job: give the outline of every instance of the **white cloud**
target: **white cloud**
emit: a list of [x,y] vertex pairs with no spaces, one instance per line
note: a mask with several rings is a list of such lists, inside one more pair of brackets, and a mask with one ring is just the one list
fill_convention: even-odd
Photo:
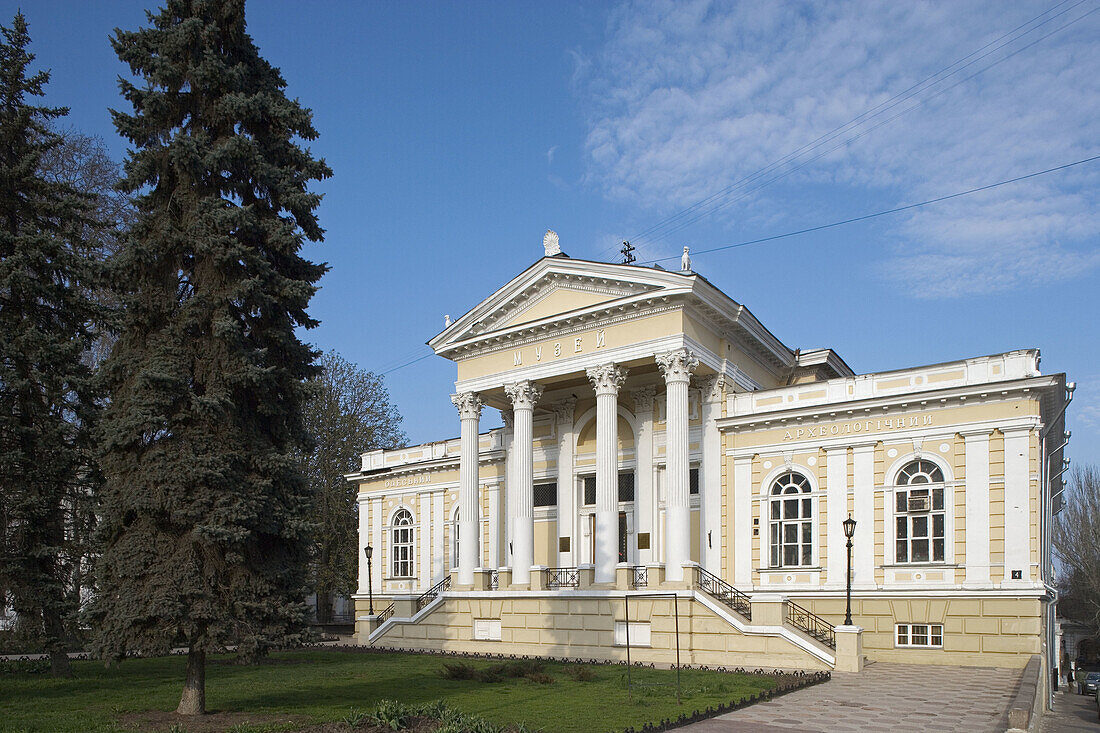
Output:
[[558,147],[556,145],[551,147],[547,150],[546,157],[547,155],[548,164],[553,164],[555,154]]
[[[595,58],[577,58],[576,75],[588,109],[588,182],[601,188],[609,198],[640,205],[663,217],[724,188],[832,130],[1050,8],[1039,3],[717,3],[697,1],[624,4],[610,13],[606,45]],[[1085,2],[1002,50],[974,63],[924,95],[927,103],[800,168],[786,178],[730,204],[719,215],[775,229],[814,224],[968,189],[1097,154],[1096,120],[1100,114],[1100,13],[1091,15],[965,82],[964,78],[1094,8]],[[883,277],[915,285],[914,292],[929,296],[992,291],[1034,282],[1058,281],[1100,267],[1100,162],[892,217],[893,240],[880,248]],[[845,209],[821,207],[807,213],[794,211],[784,196],[803,184],[829,185]],[[916,103],[916,98],[870,121],[869,127]],[[1052,12],[1073,7],[1074,0]]]

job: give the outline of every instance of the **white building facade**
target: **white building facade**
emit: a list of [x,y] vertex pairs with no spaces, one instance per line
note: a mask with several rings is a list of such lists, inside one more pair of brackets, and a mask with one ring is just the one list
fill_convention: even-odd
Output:
[[[362,644],[619,659],[626,624],[651,661],[665,661],[677,642],[697,663],[841,668],[842,648],[857,642],[868,658],[922,663],[1018,666],[1053,647],[1049,539],[1051,466],[1060,467],[1067,393],[1064,375],[1042,376],[1036,349],[874,374],[857,374],[831,349],[791,350],[748,311],[694,272],[575,260],[557,252],[549,240],[545,256],[428,342],[437,353],[456,362],[457,439],[364,454],[361,471],[347,477],[359,486],[360,541],[372,554],[361,558],[357,631]],[[848,559],[843,521],[854,518],[850,625],[845,625]],[[505,427],[481,433],[479,421],[486,410],[500,410]]]

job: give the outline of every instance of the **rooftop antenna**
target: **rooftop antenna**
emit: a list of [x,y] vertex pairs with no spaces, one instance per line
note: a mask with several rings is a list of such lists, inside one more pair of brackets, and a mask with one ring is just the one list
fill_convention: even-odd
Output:
[[636,261],[636,257],[633,253],[636,249],[627,241],[623,241],[623,245],[620,251],[623,257],[623,261],[622,264],[630,264]]

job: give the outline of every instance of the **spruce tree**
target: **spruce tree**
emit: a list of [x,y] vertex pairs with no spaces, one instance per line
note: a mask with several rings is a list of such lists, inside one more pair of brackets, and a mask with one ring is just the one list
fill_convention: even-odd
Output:
[[50,123],[68,113],[66,109],[32,104],[32,98],[43,96],[49,72],[27,73],[34,56],[27,49],[30,40],[24,15],[17,14],[10,28],[0,27],[0,230],[0,506],[0,589],[7,591],[21,628],[49,652],[53,674],[70,676],[65,627],[76,609],[74,600],[67,592],[66,510],[77,500],[87,465],[87,437],[95,407],[90,385],[90,368],[81,360],[91,341],[89,330],[96,312],[88,295],[96,270],[88,233],[97,226],[91,215],[92,199],[68,184],[43,174],[43,160],[62,143]]
[[321,199],[307,185],[332,173],[299,142],[316,138],[309,111],[285,96],[282,74],[264,60],[245,28],[244,0],[168,0],[165,9],[148,16],[151,26],[132,32],[116,31],[112,42],[119,57],[143,83],[119,82],[133,113],[113,112],[116,129],[134,144],[125,165],[124,188],[137,194],[135,222],[110,263],[110,275],[123,312],[118,340],[103,368],[110,395],[102,431],[104,485],[101,504],[102,555],[97,567],[96,648],[105,657],[118,659],[133,650],[156,654],[180,643],[188,649],[187,677],[177,713],[205,712],[205,655],[237,643],[241,654],[252,655],[302,639],[311,496],[294,457],[309,441],[300,416],[317,354],[298,339],[295,328],[316,326],[305,310],[325,269],[298,254],[305,240],[320,241],[323,233],[313,212]]

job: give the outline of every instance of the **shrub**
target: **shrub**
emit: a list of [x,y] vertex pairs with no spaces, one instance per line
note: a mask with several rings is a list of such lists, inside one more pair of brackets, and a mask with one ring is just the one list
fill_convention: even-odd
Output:
[[595,680],[597,676],[591,667],[582,665],[566,667],[567,674],[575,681],[580,682],[590,682]]

